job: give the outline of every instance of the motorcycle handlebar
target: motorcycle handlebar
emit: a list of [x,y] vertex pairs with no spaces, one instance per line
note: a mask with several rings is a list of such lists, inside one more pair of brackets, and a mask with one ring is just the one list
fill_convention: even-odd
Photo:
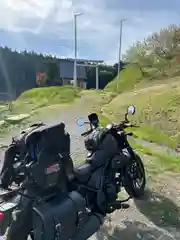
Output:
[[130,127],[137,127],[137,128],[141,126],[137,125],[134,125],[132,123]]
[[126,136],[133,136],[133,133],[132,132],[128,132],[123,134]]
[[[117,130],[121,130],[125,128],[132,127],[140,127],[140,126],[132,124],[128,122],[120,122],[122,123],[113,126],[113,128]],[[93,129],[90,130],[81,134],[81,136],[85,136],[84,137],[91,133],[93,130]]]
[[82,133],[81,136],[86,136],[92,132],[92,130],[89,130],[89,131]]
[[121,123],[115,126],[115,128],[120,129],[122,129],[130,127],[140,127],[140,126],[132,124],[128,122],[121,122]]

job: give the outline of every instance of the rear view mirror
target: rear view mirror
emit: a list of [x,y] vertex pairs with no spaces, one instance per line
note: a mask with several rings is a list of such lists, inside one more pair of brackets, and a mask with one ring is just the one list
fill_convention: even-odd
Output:
[[131,105],[132,106],[128,106],[127,111],[128,115],[130,112],[133,116],[134,115],[136,110],[135,106]]
[[91,123],[95,122],[98,123],[99,121],[98,115],[95,113],[90,113],[92,114],[88,115],[89,122]]
[[82,127],[85,123],[83,119],[78,119],[77,121],[77,125],[80,127]]

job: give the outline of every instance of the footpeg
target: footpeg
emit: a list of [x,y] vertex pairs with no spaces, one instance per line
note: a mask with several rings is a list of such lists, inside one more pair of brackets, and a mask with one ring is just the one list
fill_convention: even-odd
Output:
[[129,204],[127,203],[122,203],[119,201],[116,202],[111,205],[112,208],[117,209],[125,209],[129,208]]
[[119,202],[123,203],[128,201],[133,198],[130,196],[128,198],[124,200],[119,200],[115,202]]
[[129,204],[128,203],[124,203],[130,200],[132,198],[130,197],[126,198],[128,199],[122,200],[118,200],[114,202],[110,203],[109,207],[108,208],[108,213],[112,213],[114,211],[118,209],[125,209],[129,208]]

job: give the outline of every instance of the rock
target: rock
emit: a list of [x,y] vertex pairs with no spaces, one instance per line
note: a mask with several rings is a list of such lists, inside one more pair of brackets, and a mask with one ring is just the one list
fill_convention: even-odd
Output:
[[20,114],[18,115],[11,115],[10,117],[10,115],[5,118],[5,121],[9,123],[13,123],[11,124],[21,122],[23,120],[30,117],[30,115],[28,114]]
[[1,120],[0,123],[0,127],[4,125],[5,125],[6,121],[5,123],[5,120]]

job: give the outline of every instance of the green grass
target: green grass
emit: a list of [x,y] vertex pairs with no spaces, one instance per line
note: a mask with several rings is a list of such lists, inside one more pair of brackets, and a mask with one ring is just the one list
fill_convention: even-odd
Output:
[[[130,142],[133,148],[139,153],[143,155],[152,156],[154,158],[147,162],[146,159],[144,162],[146,166],[147,164],[147,169],[149,172],[153,172],[158,173],[166,171],[180,172],[180,157],[172,156],[153,148],[143,146],[139,144],[138,144],[131,138]],[[149,157],[145,158],[148,159],[148,158]]]
[[109,123],[110,123],[110,121],[107,117],[102,114],[98,112],[96,113],[98,113],[101,125],[104,127]]
[[169,147],[170,148],[174,149],[176,147],[177,143],[175,140],[171,139],[170,138],[167,134],[163,134],[165,133],[159,131],[154,127],[150,125],[147,125],[143,124],[138,128],[134,128],[128,129],[133,132],[135,138],[136,137],[150,142],[154,142],[161,145],[165,145]]
[[[57,115],[56,111],[60,111],[66,107],[71,105],[76,99],[80,97],[80,90],[67,86],[56,86],[58,87],[53,87],[35,88],[27,91],[21,94],[21,95],[17,100],[13,102],[12,106],[12,110],[10,112],[2,115],[0,115],[0,120],[6,118],[6,114],[11,114],[12,116],[26,113],[30,114],[30,118],[28,120],[18,121],[12,121],[14,122],[9,121],[4,124],[0,129],[0,135],[5,134],[15,128],[19,128],[31,122],[38,120],[38,117],[39,113],[46,118],[50,117],[54,115]],[[5,108],[5,106],[1,106],[0,110]],[[54,108],[53,110],[52,106],[56,106],[55,110]]]
[[113,92],[122,92],[131,89],[133,89],[143,78],[142,72],[140,70],[137,66],[130,66],[120,72],[120,77],[121,78],[117,77],[111,82],[106,86],[105,90]]
[[120,94],[109,103],[104,109],[106,113],[110,116],[110,118],[117,122],[124,118],[124,113],[128,105],[135,105],[137,110],[136,115],[130,118],[130,120],[136,122],[140,127],[133,130],[136,136],[140,138],[161,144],[164,144],[172,148],[176,146],[177,143],[180,143],[180,78],[175,78],[165,82],[146,87],[145,86]]
[[65,86],[60,86],[56,87],[53,87],[35,88],[25,92],[21,94],[21,96],[13,103],[13,107],[14,111],[19,112],[33,110],[47,106],[48,106],[56,104],[67,104],[72,103],[78,96],[79,98],[79,90],[75,90],[74,88]]
[[[69,109],[69,112],[75,105],[77,108],[77,112],[82,110],[78,108],[86,108],[87,114],[91,112],[97,112],[100,117],[100,121],[104,124],[109,121],[101,114],[100,115],[100,110],[101,106],[110,102],[114,96],[114,94],[110,92],[106,92],[101,90],[97,91],[98,90],[81,90],[63,86],[64,87],[52,87],[40,88],[32,89],[28,91],[23,93],[13,104],[12,112],[10,113],[16,115],[24,113],[30,114],[30,117],[28,119],[21,121],[21,123],[17,122],[15,125],[9,122],[4,125],[0,130],[1,135],[6,133],[14,128],[17,128],[25,126],[30,123],[36,121],[53,118],[59,117],[60,112]],[[83,100],[80,99],[82,96]],[[79,105],[80,101],[82,104]]]

